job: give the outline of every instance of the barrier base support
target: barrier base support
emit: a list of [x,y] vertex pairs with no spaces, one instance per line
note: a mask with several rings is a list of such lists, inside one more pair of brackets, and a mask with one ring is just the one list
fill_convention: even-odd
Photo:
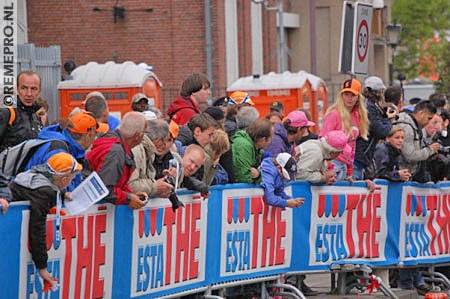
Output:
[[386,296],[393,299],[398,299],[398,297],[390,288],[390,287],[383,282],[382,279],[374,275],[370,275],[372,269],[366,265],[345,264],[341,265],[333,265],[331,270],[338,273],[337,290],[338,294],[342,295],[346,295],[350,293],[352,289],[356,288],[358,291],[363,292],[371,285],[372,289],[376,285],[381,291]]
[[440,286],[441,290],[449,290],[450,288],[450,280],[443,274],[442,273],[433,271],[433,269],[428,270],[430,271],[421,271],[422,276],[423,274],[424,279],[426,282],[431,284],[434,286]]
[[282,283],[280,278],[278,278],[276,283],[269,284],[267,287],[272,288],[276,288],[290,291],[291,292],[277,291],[273,292],[272,295],[278,295],[287,296],[296,299],[306,299],[306,298],[302,292],[297,288],[292,285],[288,284]]

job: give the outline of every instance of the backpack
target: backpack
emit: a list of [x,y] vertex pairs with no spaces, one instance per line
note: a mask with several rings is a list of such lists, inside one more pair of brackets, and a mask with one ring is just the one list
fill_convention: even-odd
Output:
[[7,176],[14,176],[21,172],[23,172],[29,160],[38,148],[42,145],[49,142],[57,140],[58,139],[50,139],[46,140],[40,139],[32,139],[23,142],[15,146],[8,148],[4,150],[0,153],[0,173]]

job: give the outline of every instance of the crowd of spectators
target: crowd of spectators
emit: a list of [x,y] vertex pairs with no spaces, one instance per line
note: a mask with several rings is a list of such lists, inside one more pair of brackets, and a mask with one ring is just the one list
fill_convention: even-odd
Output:
[[[106,201],[118,205],[127,205],[132,209],[140,209],[147,203],[141,199],[157,197],[170,199],[174,210],[184,205],[176,197],[176,189],[183,188],[198,191],[204,196],[208,195],[210,185],[234,183],[262,184],[267,204],[284,209],[300,207],[304,203],[304,198],[291,198],[284,191],[285,183],[296,179],[331,185],[337,181],[365,180],[370,191],[376,188],[372,180],[378,178],[396,182],[413,180],[422,183],[445,180],[449,177],[449,155],[450,137],[447,131],[450,118],[445,95],[433,94],[429,100],[420,100],[413,105],[404,107],[398,87],[385,87],[381,79],[373,76],[366,79],[363,87],[357,79],[345,80],[335,103],[328,108],[321,125],[312,122],[307,112],[301,109],[285,112],[281,101],[275,100],[270,106],[270,113],[260,116],[257,102],[253,101],[248,93],[239,91],[218,99],[209,107],[210,83],[206,76],[198,73],[188,76],[181,86],[180,94],[167,111],[168,119],[155,107],[150,107],[148,98],[142,92],[133,96],[129,114],[125,114],[120,122],[109,114],[108,103],[99,91],[88,94],[82,107],[73,112],[68,119],[49,123],[46,114],[49,105],[40,97],[41,79],[37,73],[26,71],[18,75],[18,108],[0,109],[0,149],[7,149],[32,139],[49,140],[28,157],[26,168],[11,182],[12,196],[0,199],[4,213],[10,200],[31,199],[30,223],[35,220],[39,224],[30,235],[30,243],[33,259],[43,279],[50,282],[52,278],[46,270],[46,255],[41,247],[45,233],[41,226],[48,209],[70,198],[70,193],[92,170],[97,172],[109,190]],[[402,287],[425,289],[423,281],[406,283],[407,274],[401,274]],[[24,184],[24,178],[36,173],[44,185]],[[47,197],[25,195],[41,192],[43,187]],[[304,292],[311,296],[315,293],[305,285]]]

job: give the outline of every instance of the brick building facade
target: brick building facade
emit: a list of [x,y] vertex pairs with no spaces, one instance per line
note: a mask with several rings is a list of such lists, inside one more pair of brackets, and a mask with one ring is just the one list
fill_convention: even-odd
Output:
[[[35,0],[27,1],[28,41],[38,46],[61,45],[62,63],[72,59],[78,66],[93,61],[101,63],[113,60],[117,62],[132,61],[137,63],[144,62],[154,67],[154,71],[163,82],[167,97],[176,94],[184,78],[192,72],[206,73],[205,1],[177,0],[158,1],[152,0],[120,0],[117,5],[125,7],[125,18],[114,21],[112,9],[116,0],[99,1],[91,0],[59,1]],[[213,77],[217,97],[222,94],[227,86],[226,71],[225,13],[223,0],[211,0],[212,19]],[[252,74],[250,19],[249,15],[251,0],[237,0],[237,4],[239,69],[239,76]],[[276,58],[270,50],[276,49],[276,28],[266,25],[263,31],[264,41],[264,56],[266,61],[264,72],[276,71]],[[265,19],[274,19],[274,14],[267,12],[262,14]],[[264,24],[274,24],[274,20],[264,20]],[[147,12],[141,10],[150,7],[154,10]],[[101,11],[94,11],[94,7],[98,7]]]
[[[277,45],[278,41],[277,13],[249,0],[77,0],[71,1],[26,0],[28,31],[28,41],[38,46],[61,45],[62,63],[72,59],[78,66],[93,61],[101,63],[113,60],[117,62],[132,61],[136,63],[144,62],[151,66],[163,83],[163,108],[167,107],[177,94],[182,81],[188,75],[194,72],[206,73],[212,80],[214,97],[224,95],[225,89],[239,77],[278,71]],[[333,90],[348,76],[338,73],[337,66],[339,51],[341,14],[343,0],[285,0],[283,9],[287,17],[292,17],[299,24],[285,27],[285,42],[292,55],[286,55],[287,69],[294,73],[303,70],[310,72],[315,58],[317,67],[312,73],[323,78]],[[379,76],[386,81],[388,76],[387,66],[389,54],[384,35],[384,27],[390,16],[389,9],[390,1],[386,0],[375,12],[375,22],[380,29],[374,33],[370,51],[369,74]],[[311,46],[312,41],[310,27],[312,19],[310,5],[315,5],[315,47]],[[208,9],[211,13],[211,24],[212,40],[209,44],[206,37],[206,18]],[[114,4],[125,9],[125,17],[114,22],[113,9]],[[279,0],[268,0],[268,7],[275,7]],[[212,61],[208,64],[207,49],[212,49]],[[152,7],[152,12],[142,10]],[[374,0],[360,0],[367,3]],[[95,6],[101,11],[94,11]]]

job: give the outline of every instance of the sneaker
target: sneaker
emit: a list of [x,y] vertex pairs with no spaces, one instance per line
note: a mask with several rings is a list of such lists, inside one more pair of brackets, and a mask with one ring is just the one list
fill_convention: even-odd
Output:
[[303,284],[301,288],[301,292],[306,296],[316,296],[320,293],[316,291],[311,289],[310,287],[305,284]]
[[429,285],[425,283],[423,284],[422,284],[416,287],[416,292],[417,290],[418,295],[425,296],[425,294],[431,291],[432,289],[433,288]]

